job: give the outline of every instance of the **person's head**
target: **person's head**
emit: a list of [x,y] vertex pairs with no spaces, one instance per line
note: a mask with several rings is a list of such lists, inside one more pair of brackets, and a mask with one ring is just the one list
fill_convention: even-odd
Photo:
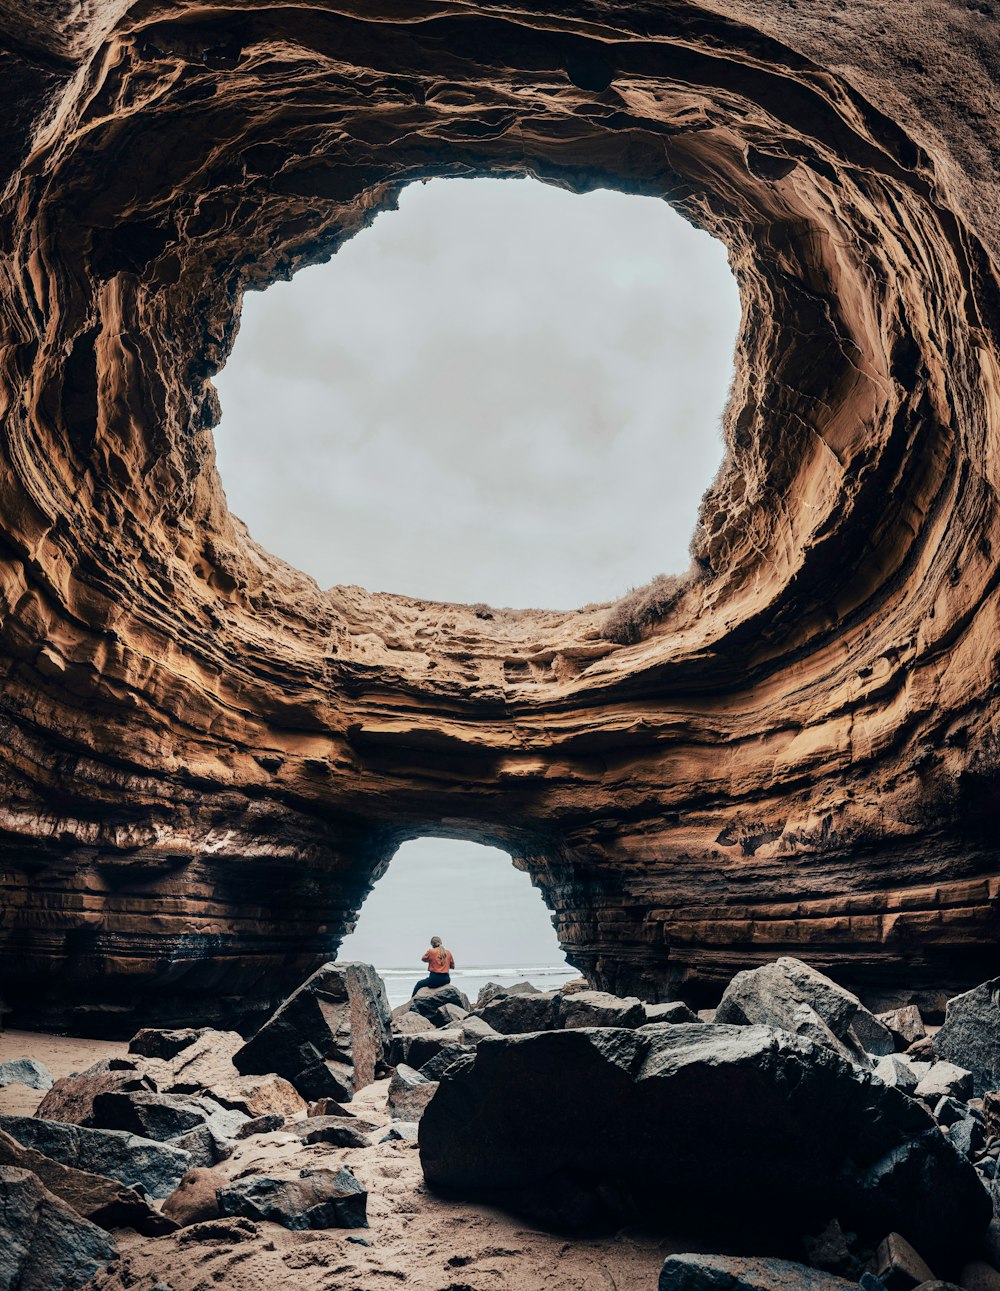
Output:
[[437,936],[432,936],[430,943],[432,947],[437,948],[441,947],[443,943],[441,937]]

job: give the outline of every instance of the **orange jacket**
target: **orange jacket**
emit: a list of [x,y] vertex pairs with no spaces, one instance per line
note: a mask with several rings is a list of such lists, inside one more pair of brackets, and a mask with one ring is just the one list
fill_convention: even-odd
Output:
[[455,961],[450,951],[443,947],[432,947],[421,957],[423,962],[427,963],[429,971],[436,974],[445,974],[455,967]]

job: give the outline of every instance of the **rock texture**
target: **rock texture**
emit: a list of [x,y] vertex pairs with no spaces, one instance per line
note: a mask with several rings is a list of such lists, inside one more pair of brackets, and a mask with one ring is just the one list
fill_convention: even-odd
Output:
[[919,1103],[816,1043],[771,1028],[697,1024],[653,1025],[644,1029],[572,1030],[484,1040],[471,1057],[446,1070],[420,1121],[420,1156],[426,1180],[447,1195],[494,1201],[544,1224],[592,1231],[595,1225],[664,1221],[703,1229],[714,1243],[751,1240],[757,1249],[773,1249],[822,1228],[832,1217],[870,1241],[894,1230],[917,1244],[930,1261],[963,1258],[983,1240],[993,1205],[972,1165],[957,1153]]
[[[0,728],[0,981],[19,1018],[129,1035],[136,1023],[258,1018],[334,951],[400,840],[433,830],[506,847],[542,890],[567,953],[596,989],[706,1004],[736,970],[796,951],[861,994],[905,984],[957,993],[993,972],[1000,878],[993,825],[1000,788],[997,649],[1000,435],[997,29],[988,5],[677,0],[651,5],[336,4],[331,0],[227,6],[208,0],[4,0],[0,5],[0,417]],[[745,307],[725,432],[730,454],[703,505],[694,545],[697,575],[639,641],[622,647],[600,635],[607,610],[507,613],[317,585],[262,551],[228,511],[213,461],[214,375],[233,344],[242,295],[331,255],[414,179],[481,173],[533,176],[578,192],[601,184],[660,197],[727,242]]]

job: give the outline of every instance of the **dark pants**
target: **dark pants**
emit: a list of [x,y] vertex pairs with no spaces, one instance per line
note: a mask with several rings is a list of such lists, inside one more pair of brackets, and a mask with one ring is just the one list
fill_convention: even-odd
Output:
[[444,986],[450,984],[450,973],[430,973],[427,977],[417,982],[411,993],[411,999],[422,988],[436,989]]

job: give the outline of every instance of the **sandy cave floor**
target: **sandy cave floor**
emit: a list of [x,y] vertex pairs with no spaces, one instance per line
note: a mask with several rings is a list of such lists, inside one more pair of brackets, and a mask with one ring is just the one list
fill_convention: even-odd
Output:
[[[438,1198],[424,1186],[416,1144],[381,1143],[365,1149],[341,1149],[319,1144],[305,1149],[281,1131],[242,1142],[231,1160],[233,1167],[308,1153],[311,1164],[348,1165],[368,1190],[368,1229],[291,1232],[276,1224],[258,1223],[258,1235],[235,1242],[231,1236],[197,1241],[190,1229],[154,1241],[124,1230],[114,1234],[122,1253],[120,1261],[91,1284],[95,1291],[268,1291],[294,1287],[298,1291],[371,1291],[400,1284],[423,1291],[630,1291],[655,1288],[665,1255],[693,1247],[664,1235],[631,1228],[605,1239],[575,1240],[535,1230],[523,1221],[493,1208]],[[45,1063],[57,1078],[128,1050],[125,1043],[12,1031],[0,1035],[0,1062],[27,1055]],[[351,1109],[368,1120],[390,1123],[385,1108],[388,1081],[380,1081],[359,1093]],[[0,1113],[32,1115],[43,1095],[20,1085],[0,1089]]]

